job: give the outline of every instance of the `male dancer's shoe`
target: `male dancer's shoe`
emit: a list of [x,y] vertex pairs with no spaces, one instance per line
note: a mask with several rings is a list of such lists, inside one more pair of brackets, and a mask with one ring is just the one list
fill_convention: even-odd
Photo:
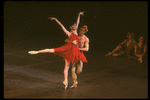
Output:
[[74,81],[72,86],[69,88],[75,88],[73,87],[77,88],[77,86],[78,82],[76,81]]

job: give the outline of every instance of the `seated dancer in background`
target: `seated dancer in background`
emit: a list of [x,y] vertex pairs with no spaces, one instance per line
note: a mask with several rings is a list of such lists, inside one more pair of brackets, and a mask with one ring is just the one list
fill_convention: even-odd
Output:
[[135,43],[136,45],[136,41],[132,38],[134,37],[134,33],[129,33],[128,31],[127,36],[128,39],[126,39],[121,43],[118,45],[117,46],[112,52],[110,52],[104,56],[111,56],[109,55],[118,56],[125,55],[129,58],[132,58],[131,54],[132,52],[131,51],[135,52],[133,51],[134,47]]
[[80,19],[80,15],[83,15],[83,12],[80,12],[78,16],[77,23],[75,24],[70,27],[71,29],[71,31],[70,32],[66,30],[66,29],[57,19],[53,17],[49,17],[48,19],[54,20],[60,25],[62,29],[69,38],[70,43],[68,43],[60,47],[51,49],[47,49],[36,51],[30,51],[27,53],[31,54],[46,53],[53,53],[58,55],[62,57],[63,57],[63,58],[65,61],[64,75],[64,79],[63,83],[65,86],[65,90],[68,86],[68,71],[70,63],[77,63],[79,61],[86,62],[88,61],[84,58],[82,58],[82,56],[80,52],[79,47],[76,45],[72,44],[72,42],[76,40],[78,44],[79,42],[79,37],[77,31],[77,30],[79,23]]
[[147,45],[147,43],[144,43],[143,40],[143,36],[141,36],[139,37],[139,41],[135,46],[135,52],[134,50],[135,55],[134,59],[139,61],[141,64],[143,62],[143,58],[142,58],[146,51]]
[[[84,26],[80,28],[79,33],[79,42],[78,46],[79,44],[79,49],[81,53],[82,58],[86,59],[83,53],[83,51],[88,51],[89,49],[89,40],[84,34],[88,32],[88,28],[85,24]],[[77,81],[77,74],[81,73],[83,68],[83,63],[81,60],[76,63],[73,63],[72,66],[72,73],[73,85],[69,88],[77,87],[78,82]],[[66,39],[65,42],[70,43],[69,39]],[[73,44],[77,44],[77,42],[75,41],[73,41]],[[76,69],[77,67],[77,71]]]

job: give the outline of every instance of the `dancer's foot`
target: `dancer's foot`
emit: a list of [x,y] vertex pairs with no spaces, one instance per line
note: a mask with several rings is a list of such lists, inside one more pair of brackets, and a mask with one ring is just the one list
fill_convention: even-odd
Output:
[[75,88],[73,87],[77,88],[78,81],[77,83],[77,81],[75,82],[74,83],[70,88]]
[[143,62],[143,61],[141,57],[137,60],[141,63]]
[[111,52],[107,52],[109,53],[104,56],[109,56],[113,54]]
[[144,62],[142,61],[144,60],[140,60],[140,63]]
[[118,54],[117,53],[113,53],[112,57],[113,56],[118,56]]
[[29,54],[38,54],[38,51],[28,51]]
[[79,74],[83,71],[80,69],[79,69],[75,72],[78,74]]
[[66,90],[68,86],[68,82],[67,81],[63,81],[64,86],[65,84],[65,88]]

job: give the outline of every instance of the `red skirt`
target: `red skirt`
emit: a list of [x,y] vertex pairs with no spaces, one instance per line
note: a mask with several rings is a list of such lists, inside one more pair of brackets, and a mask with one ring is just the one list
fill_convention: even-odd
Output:
[[78,46],[73,45],[75,44],[69,43],[67,44],[66,44],[60,47],[56,48],[54,48],[54,52],[56,52],[53,54],[56,54],[62,57],[63,57],[64,61],[65,59],[69,62],[75,63],[74,62],[76,63],[81,60],[83,62],[87,62],[86,58],[82,52],[81,53],[78,47]]
[[83,62],[87,62],[86,58],[83,53],[84,52],[80,52],[80,60]]

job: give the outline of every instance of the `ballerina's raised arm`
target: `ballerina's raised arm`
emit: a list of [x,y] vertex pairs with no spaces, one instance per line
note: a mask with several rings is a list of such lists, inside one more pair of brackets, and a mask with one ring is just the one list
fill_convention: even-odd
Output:
[[80,12],[78,16],[76,24],[78,25],[76,25],[77,29],[80,21],[80,15],[83,15],[84,13],[85,12]]
[[48,19],[54,20],[60,25],[62,29],[68,37],[72,34],[67,30],[66,29],[61,23],[61,22],[57,20],[57,19],[53,17],[49,17]]

